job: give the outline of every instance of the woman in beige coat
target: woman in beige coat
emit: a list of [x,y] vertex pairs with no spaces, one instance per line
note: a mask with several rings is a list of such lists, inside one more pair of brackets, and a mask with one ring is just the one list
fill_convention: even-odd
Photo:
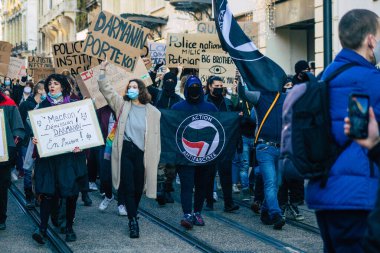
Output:
[[157,169],[160,157],[161,148],[160,133],[160,112],[153,106],[149,103],[151,98],[143,82],[138,79],[133,79],[127,84],[125,96],[123,97],[117,94],[110,83],[106,79],[106,72],[107,62],[102,62],[101,67],[101,71],[98,82],[100,91],[106,99],[109,105],[116,114],[119,119],[112,147],[112,179],[113,185],[118,191],[118,199],[119,205],[125,205],[128,213],[130,234],[131,238],[139,238],[139,228],[136,216],[139,203],[144,189],[148,198],[156,198],[157,180]]

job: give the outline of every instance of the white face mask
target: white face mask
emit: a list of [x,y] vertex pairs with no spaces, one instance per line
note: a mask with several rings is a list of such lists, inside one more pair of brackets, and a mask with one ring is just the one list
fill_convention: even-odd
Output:
[[380,64],[380,41],[377,41],[376,45],[374,49],[374,52],[375,64],[376,65]]
[[30,94],[32,89],[30,88],[32,87],[25,87],[24,90],[25,95],[26,94]]

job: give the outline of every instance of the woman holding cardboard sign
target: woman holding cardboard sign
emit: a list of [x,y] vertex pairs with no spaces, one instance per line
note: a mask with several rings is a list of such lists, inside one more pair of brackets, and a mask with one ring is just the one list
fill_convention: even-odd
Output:
[[142,81],[138,79],[130,80],[126,88],[125,97],[120,96],[113,88],[112,84],[106,81],[106,73],[107,61],[101,62],[101,70],[98,83],[100,91],[104,96],[110,106],[116,114],[117,119],[112,147],[111,161],[112,165],[112,179],[113,185],[118,191],[118,197],[119,205],[126,205],[129,220],[130,238],[139,238],[139,228],[137,220],[137,209],[145,186],[146,195],[150,198],[156,198],[157,182],[157,169],[160,157],[161,150],[160,129],[160,113],[155,107],[150,104],[151,97]]
[[[39,228],[33,234],[33,239],[40,244],[44,244],[49,217],[50,217],[53,207],[56,207],[59,198],[66,198],[66,241],[71,242],[77,239],[72,227],[76,209],[76,203],[81,186],[80,184],[87,175],[86,158],[85,154],[79,148],[75,148],[72,153],[61,154],[44,158],[40,158],[36,153],[35,170],[35,191],[41,201],[40,208],[40,215],[41,223]],[[46,108],[68,103],[73,102],[70,98],[71,87],[66,77],[58,74],[52,74],[46,79],[44,87],[48,97],[38,105],[38,109]],[[33,144],[37,144],[39,140],[32,138]],[[53,224],[57,226],[57,221],[52,218]]]

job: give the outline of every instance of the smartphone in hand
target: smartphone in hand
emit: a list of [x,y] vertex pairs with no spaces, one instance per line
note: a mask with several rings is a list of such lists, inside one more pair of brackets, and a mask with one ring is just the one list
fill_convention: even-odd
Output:
[[358,93],[354,93],[349,96],[349,102],[348,109],[351,126],[349,137],[356,139],[366,139],[368,136],[369,111],[369,96],[365,94]]

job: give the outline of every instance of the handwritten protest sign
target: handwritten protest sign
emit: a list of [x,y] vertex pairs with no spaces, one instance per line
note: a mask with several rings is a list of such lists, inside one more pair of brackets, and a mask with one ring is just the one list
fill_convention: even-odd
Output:
[[34,135],[35,135],[38,140],[37,146],[40,157],[47,157],[72,152],[76,146],[83,150],[92,147],[103,145],[104,143],[102,135],[92,101],[88,99],[82,101],[41,109],[29,111],[29,115]]
[[165,43],[151,42],[149,44],[149,51],[151,58],[153,64],[158,64],[162,63],[165,65],[166,65],[166,61],[165,57],[166,53],[166,45]]
[[[246,35],[256,44],[258,43],[257,38],[258,40],[258,23],[252,22],[238,22],[238,23]],[[198,33],[209,34],[217,34],[217,30],[214,21],[199,21],[201,22],[197,22],[197,31]]]
[[4,41],[0,41],[0,76],[6,76],[8,72],[8,65],[10,61],[10,57],[12,48],[12,44],[11,44],[8,42]]
[[179,63],[185,68],[199,68],[199,62],[201,53],[222,53],[223,51],[221,47],[219,39],[217,35],[197,34],[168,34],[167,44],[166,51],[166,67],[177,67]]
[[[148,86],[152,84],[152,81],[142,59],[140,58],[137,64],[135,71],[132,73],[127,72],[113,64],[109,64],[107,68],[107,78],[119,95],[124,95],[126,86],[131,79],[137,78],[142,80]],[[91,98],[95,101],[95,105],[97,109],[101,108],[107,105],[107,102],[104,97],[99,90],[98,81],[100,73],[100,66],[91,69],[80,74],[81,78],[83,82],[77,82],[80,89],[83,95]]]
[[88,70],[93,67],[99,65],[99,60],[95,58],[82,53],[82,48],[84,41],[77,41],[75,42],[71,42],[55,44],[53,46],[53,51],[54,65],[57,73],[61,73],[65,70],[69,71],[71,75],[75,76],[84,71]]
[[22,77],[25,73],[23,70],[23,66],[25,70],[25,61],[24,59],[20,59],[13,57],[10,58],[10,59],[7,76],[11,78],[12,79],[18,79]]
[[8,156],[7,143],[5,127],[4,109],[0,109],[0,148],[0,162],[3,162],[8,161],[9,157]]
[[211,76],[218,76],[222,78],[223,82],[226,87],[231,87],[234,81],[236,72],[236,67],[231,57],[227,53],[217,54],[208,53],[206,54],[202,54],[200,59],[199,68],[199,76],[202,82],[202,83],[206,83],[208,78]]
[[51,68],[45,69],[47,68],[42,68],[40,69],[34,69],[33,72],[32,77],[34,82],[37,82],[43,79],[45,79],[50,75],[56,72],[55,71],[55,70]]
[[104,60],[107,58],[108,61],[124,69],[129,72],[133,72],[135,69],[139,58],[142,54],[148,38],[149,30],[128,20],[104,11],[102,11],[95,20],[92,21],[89,31],[83,46],[83,52],[88,55]]
[[29,56],[28,59],[28,69],[32,70],[36,69],[47,68],[53,68],[53,66],[52,59],[49,57],[31,56]]

